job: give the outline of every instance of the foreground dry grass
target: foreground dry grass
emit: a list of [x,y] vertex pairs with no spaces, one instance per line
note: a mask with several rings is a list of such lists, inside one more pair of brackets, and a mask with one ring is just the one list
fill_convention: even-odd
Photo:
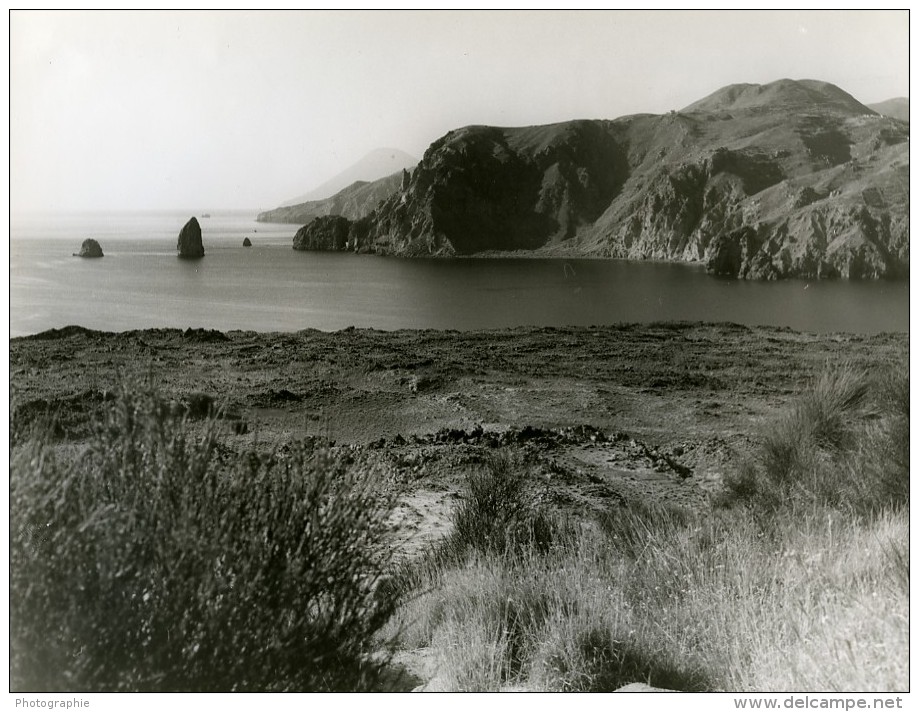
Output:
[[[762,450],[733,483],[725,502],[708,512],[631,506],[592,521],[555,520],[551,536],[544,521],[538,537],[527,523],[546,518],[526,503],[523,491],[503,489],[499,505],[481,493],[483,482],[495,481],[494,472],[511,469],[500,459],[473,476],[459,522],[482,510],[474,526],[465,525],[410,573],[411,586],[423,591],[402,608],[393,624],[405,648],[430,647],[435,651],[437,675],[429,690],[497,690],[511,686],[537,690],[611,690],[633,681],[682,690],[908,690],[908,411],[902,410],[909,384],[872,380],[847,368],[823,375],[807,395],[765,434]],[[507,540],[506,531],[523,530],[519,539]],[[513,522],[494,514],[508,511]]]
[[657,523],[632,558],[601,532],[590,528],[544,557],[533,553],[511,560],[497,555],[477,556],[437,573],[437,586],[406,606],[396,623],[404,628],[402,643],[405,647],[433,646],[437,659],[437,690],[497,690],[513,684],[536,690],[612,690],[635,680],[675,689],[754,691],[791,690],[903,690],[908,688],[908,596],[905,551],[908,532],[907,514],[902,511],[857,524],[814,515],[801,521],[775,522],[783,531],[769,538],[742,516],[719,517],[718,522]]

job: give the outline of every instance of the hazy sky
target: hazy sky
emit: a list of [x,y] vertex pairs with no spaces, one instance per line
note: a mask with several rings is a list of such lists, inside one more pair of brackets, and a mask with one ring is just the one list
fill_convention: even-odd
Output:
[[411,12],[12,12],[10,19],[11,209],[268,208],[319,185],[377,147],[395,147],[420,157],[428,145],[452,128],[469,124],[530,125],[580,118],[612,118],[638,112],[660,113],[687,105],[726,84],[809,78],[831,81],[867,104],[909,93],[908,12],[786,11],[768,12]]

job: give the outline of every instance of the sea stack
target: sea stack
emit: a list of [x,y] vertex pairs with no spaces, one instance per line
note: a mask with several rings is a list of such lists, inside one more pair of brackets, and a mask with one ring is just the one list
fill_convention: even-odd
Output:
[[74,253],[75,256],[90,258],[100,258],[104,256],[100,244],[95,239],[87,238],[83,242],[79,253]]
[[178,238],[177,248],[179,252],[179,257],[188,258],[199,258],[204,256],[204,251],[200,226],[196,218],[192,217],[184,226],[180,232]]
[[251,247],[252,243],[249,237],[245,237],[243,241],[243,246],[246,247]]

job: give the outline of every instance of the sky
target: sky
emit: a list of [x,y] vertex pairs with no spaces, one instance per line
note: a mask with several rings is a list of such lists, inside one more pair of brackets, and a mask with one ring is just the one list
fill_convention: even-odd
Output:
[[420,158],[428,145],[451,129],[470,124],[535,125],[580,118],[613,118],[634,113],[661,113],[687,105],[730,83],[765,83],[782,78],[829,80],[866,104],[909,94],[908,11],[780,11],[517,11],[513,12],[321,11],[244,12],[12,11],[10,15],[10,210],[267,209],[318,186],[378,147],[393,147]]

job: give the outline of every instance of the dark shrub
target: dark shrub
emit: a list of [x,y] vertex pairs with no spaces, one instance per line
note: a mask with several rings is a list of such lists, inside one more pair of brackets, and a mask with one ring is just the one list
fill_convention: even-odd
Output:
[[393,611],[394,599],[378,593],[377,583],[390,564],[383,536],[390,502],[376,493],[370,479],[326,451],[295,447],[284,456],[216,454],[214,419],[197,424],[197,432],[151,389],[127,389],[110,405],[84,455],[67,464],[40,438],[30,439],[11,453],[11,542],[10,565],[11,689],[19,690],[360,690],[372,685],[382,661],[369,657],[374,637]]
[[505,554],[531,547],[545,552],[551,545],[555,528],[551,520],[534,506],[526,490],[527,469],[508,455],[497,453],[489,455],[484,466],[471,472],[468,477],[465,496],[453,514],[453,530],[446,547],[459,556],[473,549],[483,553]]

